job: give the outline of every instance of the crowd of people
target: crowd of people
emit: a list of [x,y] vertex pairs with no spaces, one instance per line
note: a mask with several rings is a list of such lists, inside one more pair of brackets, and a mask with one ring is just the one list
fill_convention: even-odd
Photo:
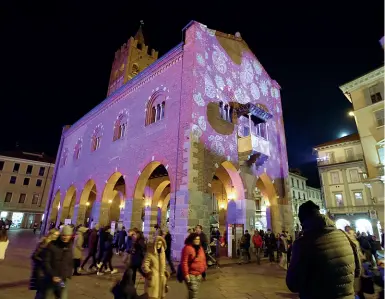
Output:
[[[167,280],[174,274],[179,282],[184,282],[187,287],[189,299],[197,299],[202,281],[206,280],[206,274],[210,257],[210,243],[200,224],[189,230],[177,269],[176,270],[171,258],[172,235],[167,231],[163,231],[157,226],[150,240],[146,239],[141,231],[135,228],[127,230],[123,226],[112,234],[110,226],[101,227],[97,223],[90,229],[83,226],[61,225],[59,229],[52,228],[38,243],[32,255],[32,270],[29,289],[36,291],[35,299],[53,298],[58,299],[67,299],[72,276],[80,276],[84,273],[95,273],[99,275],[118,273],[112,262],[114,256],[120,256],[124,270],[123,276],[111,291],[115,299],[147,298],[154,299],[165,299],[169,289]],[[282,268],[287,269],[286,284],[291,291],[299,294],[301,299],[336,298],[365,298],[365,294],[373,294],[375,290],[374,285],[378,285],[380,289],[379,298],[383,298],[384,268],[383,256],[378,256],[378,242],[368,233],[356,232],[349,225],[343,231],[336,228],[334,223],[326,216],[321,214],[318,206],[309,201],[300,206],[298,215],[303,229],[294,242],[287,230],[275,235],[271,230],[255,230],[251,234],[246,230],[239,241],[239,264],[250,263],[252,253],[256,255],[257,264],[261,263],[262,256],[267,257],[270,263],[278,263]],[[0,229],[0,259],[4,259],[3,247],[8,245],[7,229],[3,225]],[[138,296],[136,290],[138,271],[145,281],[144,296]],[[166,270],[168,263],[170,271]]]

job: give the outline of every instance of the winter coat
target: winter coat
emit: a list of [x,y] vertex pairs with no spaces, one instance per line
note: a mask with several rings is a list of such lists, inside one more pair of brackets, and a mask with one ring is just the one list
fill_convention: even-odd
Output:
[[276,240],[275,235],[271,232],[272,233],[268,233],[264,235],[265,242],[266,246],[269,250],[275,250],[276,248]]
[[82,259],[82,253],[84,249],[83,247],[84,239],[84,235],[83,235],[87,230],[87,228],[83,227],[79,227],[76,234],[73,245],[73,259]]
[[6,251],[9,244],[9,240],[8,240],[4,242],[0,242],[0,260],[4,260]]
[[245,242],[246,240],[244,248],[248,250],[250,248],[251,242],[251,235],[248,233],[246,233],[244,234],[245,238]]
[[255,235],[252,237],[252,241],[253,243],[255,248],[261,248],[263,244],[262,237],[259,235]]
[[42,241],[38,243],[37,247],[33,253],[31,257],[32,263],[32,268],[30,280],[29,285],[29,289],[32,290],[38,290],[42,286],[44,278],[43,265],[43,257],[42,255],[44,250],[47,246],[48,244],[45,238]]
[[171,254],[172,237],[170,233],[167,233],[164,238],[166,242],[166,246],[167,246],[165,251],[166,255],[166,256],[170,256]]
[[[143,262],[142,269],[146,275],[144,291],[147,293],[150,298],[154,298],[159,299],[164,298],[166,293],[166,288],[167,278],[170,276],[166,270],[166,260],[165,256],[166,242],[162,237],[158,236],[155,239],[153,244],[149,244],[147,252]],[[156,247],[159,241],[163,243],[159,252]]]
[[120,249],[125,243],[125,239],[127,235],[127,232],[124,230],[120,230],[118,233],[118,245]]
[[58,277],[64,280],[72,277],[73,269],[72,242],[64,243],[59,239],[48,244],[43,253],[43,270],[45,275],[45,279],[51,284],[53,277]]
[[131,263],[132,267],[136,267],[138,268],[142,266],[142,263],[145,255],[146,249],[146,245],[143,238],[135,241],[132,247]]
[[304,235],[295,241],[292,248],[292,255],[290,265],[287,272],[286,283],[289,289],[293,292],[298,292],[301,299],[322,299],[326,298],[331,299],[341,298],[349,299],[354,299],[354,278],[360,276],[360,263],[356,246],[344,232],[336,229],[333,222],[323,215],[310,218],[303,223]]
[[103,228],[100,228],[97,234],[98,236],[97,251],[97,258],[102,260],[104,252],[104,248],[105,236],[106,236],[105,231]]
[[185,277],[190,274],[193,275],[200,275],[204,272],[205,272],[207,268],[206,259],[205,253],[202,246],[199,247],[198,253],[197,254],[195,248],[191,245],[187,245],[183,248],[181,256],[181,266],[183,274],[184,278]]
[[98,252],[97,251],[98,239],[98,233],[96,229],[92,229],[90,232],[88,240],[88,248],[89,252],[94,253]]

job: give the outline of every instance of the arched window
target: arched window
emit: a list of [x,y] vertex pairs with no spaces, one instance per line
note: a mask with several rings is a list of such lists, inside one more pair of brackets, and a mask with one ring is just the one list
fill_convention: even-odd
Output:
[[74,159],[77,160],[80,158],[80,154],[82,146],[82,141],[83,140],[79,139],[76,144],[74,150]]
[[60,162],[60,167],[62,167],[66,165],[68,156],[68,150],[66,147],[63,151]]
[[121,112],[118,116],[115,122],[114,127],[113,141],[115,141],[124,137],[125,135],[126,137],[127,130],[127,126],[128,118],[127,113],[123,112]]
[[268,140],[267,127],[267,123],[263,122],[264,123],[259,123],[256,127],[256,135],[261,137],[267,140]]
[[164,94],[160,93],[150,98],[150,100],[148,101],[146,110],[147,112],[145,125],[148,126],[147,125],[160,121],[165,118],[165,109],[166,99]]
[[91,150],[92,152],[95,151],[100,148],[102,135],[102,130],[103,128],[101,124],[99,124],[95,129],[92,136],[91,141]]
[[137,75],[139,72],[139,66],[137,64],[133,64],[132,69],[132,73],[133,75]]
[[233,108],[228,104],[224,104],[221,100],[219,103],[219,109],[220,117],[224,120],[229,122],[233,122],[232,121]]

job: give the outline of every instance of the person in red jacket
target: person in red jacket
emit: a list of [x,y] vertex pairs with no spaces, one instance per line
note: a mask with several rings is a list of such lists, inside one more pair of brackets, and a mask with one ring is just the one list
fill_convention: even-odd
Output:
[[252,240],[253,245],[254,244],[257,261],[257,264],[260,264],[261,254],[263,242],[262,237],[260,235],[258,230],[255,230]]
[[181,269],[185,279],[188,289],[189,299],[197,299],[199,289],[202,279],[202,275],[206,270],[207,266],[206,262],[206,258],[204,250],[202,246],[199,234],[191,233],[185,241],[185,246],[182,251],[181,258]]

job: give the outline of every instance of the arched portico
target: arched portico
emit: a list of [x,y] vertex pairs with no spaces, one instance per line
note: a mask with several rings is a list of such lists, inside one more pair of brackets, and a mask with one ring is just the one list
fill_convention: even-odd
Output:
[[76,219],[76,224],[81,224],[87,226],[88,228],[93,220],[91,216],[97,194],[96,184],[94,180],[90,179],[86,183],[81,194],[77,212]]
[[49,216],[48,227],[49,227],[51,222],[53,222],[56,228],[56,224],[58,219],[58,215],[60,207],[61,197],[60,190],[58,190],[55,194],[52,204],[50,208]]
[[111,223],[111,221],[116,221],[123,220],[120,211],[123,210],[126,192],[126,185],[124,177],[121,172],[114,172],[107,181],[104,188],[102,195],[100,206],[99,217],[99,221],[100,225],[106,225]]
[[65,222],[65,219],[72,219],[72,217],[74,213],[76,201],[76,187],[73,185],[68,188],[63,201],[62,206],[60,209],[61,213],[60,214],[60,222],[63,223]]

